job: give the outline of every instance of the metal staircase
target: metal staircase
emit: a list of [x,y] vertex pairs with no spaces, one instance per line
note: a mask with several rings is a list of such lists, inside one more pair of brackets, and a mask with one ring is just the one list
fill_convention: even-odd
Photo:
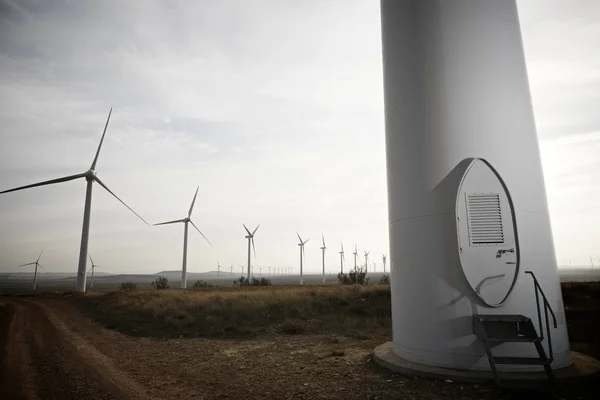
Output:
[[[551,386],[555,386],[554,376],[551,366],[553,359],[553,352],[550,331],[549,313],[553,320],[553,327],[557,327],[555,315],[532,271],[525,271],[533,277],[536,299],[539,327],[542,328],[542,319],[540,307],[540,295],[543,300],[546,334],[548,345],[549,355],[547,356],[543,345],[544,335],[538,335],[531,318],[521,315],[505,315],[501,314],[473,315],[473,331],[477,337],[484,345],[494,379],[499,388],[513,388],[517,386],[503,383],[498,375],[497,365],[501,364],[520,365],[538,365],[543,366]],[[496,345],[509,342],[532,343],[536,348],[538,357],[501,357],[493,355],[492,348]]]

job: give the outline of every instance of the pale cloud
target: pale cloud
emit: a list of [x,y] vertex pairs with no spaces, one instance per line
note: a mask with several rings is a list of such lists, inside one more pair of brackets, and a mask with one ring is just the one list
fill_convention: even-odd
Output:
[[[190,270],[215,269],[217,257],[223,265],[245,263],[244,223],[261,227],[256,239],[258,257],[256,264],[297,265],[296,230],[316,244],[323,231],[331,251],[328,259],[334,271],[338,266],[337,249],[342,239],[348,251],[355,241],[375,254],[387,252],[387,212],[379,8],[377,0],[284,2],[279,0],[202,2],[118,1],[93,2],[0,0],[0,125],[0,189],[85,171],[92,161],[110,106],[114,111],[98,165],[99,176],[118,195],[152,223],[185,216],[196,187],[201,186],[193,217],[216,247],[210,248],[193,231],[190,240]],[[597,111],[600,58],[594,38],[600,36],[596,1],[581,1],[576,8],[564,2],[521,1],[519,5],[558,258],[585,259],[596,247],[600,231],[584,221],[598,219],[599,213],[590,203],[597,194],[600,115]],[[49,271],[75,270],[85,190],[83,180],[0,196],[0,270],[10,270],[43,247]],[[176,226],[148,228],[97,184],[94,189],[90,251],[110,272],[179,269],[183,227]],[[319,272],[320,252],[316,245],[306,247],[308,271]]]

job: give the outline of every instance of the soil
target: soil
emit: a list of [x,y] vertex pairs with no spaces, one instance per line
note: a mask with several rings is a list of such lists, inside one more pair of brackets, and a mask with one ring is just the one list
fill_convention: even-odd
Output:
[[[104,327],[83,314],[72,298],[53,296],[4,298],[5,307],[0,305],[0,399],[315,399],[438,399],[553,398],[546,394],[523,392],[500,393],[491,385],[477,385],[409,378],[390,372],[376,365],[371,358],[372,349],[389,338],[389,331],[360,339],[339,335],[284,335],[274,328],[257,338],[242,340],[222,340],[194,338],[168,339],[132,337]],[[599,327],[600,291],[585,292],[581,288],[563,288],[570,336],[575,350],[600,358]],[[600,381],[586,387],[580,386],[570,388],[561,395],[565,399],[600,399]]]

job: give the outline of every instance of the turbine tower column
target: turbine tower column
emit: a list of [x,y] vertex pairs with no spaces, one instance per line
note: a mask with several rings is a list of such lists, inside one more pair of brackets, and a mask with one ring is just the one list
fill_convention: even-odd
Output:
[[188,221],[184,221],[184,237],[183,248],[182,271],[181,283],[180,287],[182,289],[186,289],[187,285],[187,254],[188,232]]
[[36,262],[34,273],[34,277],[33,288],[34,292],[36,290],[37,282],[37,276],[38,264]]
[[[558,327],[551,332],[554,355],[553,370],[572,364],[545,189],[516,1],[430,0],[381,0],[381,9],[390,261],[393,332],[392,352],[407,361],[443,368],[490,371],[490,366],[483,350],[473,342],[472,318],[474,314],[521,314],[534,320],[538,334],[544,329],[538,325],[533,279],[524,271],[534,272],[556,316]],[[464,234],[479,229],[464,217],[479,195],[498,199],[498,213],[504,236],[488,241],[477,242]],[[497,356],[536,356],[535,348],[521,353],[519,344],[505,343],[494,350]],[[504,296],[495,303],[486,303],[468,277],[480,279],[498,276],[481,290],[489,295]],[[540,366],[506,365],[504,371],[544,371]],[[508,254],[496,253],[495,245]]]
[[322,282],[324,285],[325,281],[325,249],[322,249]]
[[247,269],[247,277],[248,281],[250,281],[251,273],[251,236],[248,236],[248,250]]
[[76,281],[76,292],[86,292],[86,278],[88,247],[91,208],[93,180],[86,175],[86,193],[85,200],[83,221],[81,241],[77,276]]

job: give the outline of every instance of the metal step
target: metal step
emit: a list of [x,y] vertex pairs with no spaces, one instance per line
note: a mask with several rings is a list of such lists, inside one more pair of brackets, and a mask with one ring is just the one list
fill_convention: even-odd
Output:
[[500,357],[494,356],[493,359],[496,364],[501,364],[524,365],[544,365],[548,364],[548,360],[546,359],[531,357]]
[[502,314],[480,314],[473,317],[483,322],[506,322],[513,323],[522,322],[524,323],[532,320],[530,318],[522,315]]
[[487,340],[490,343],[494,343],[513,342],[535,342],[539,339],[523,336],[517,336],[515,337],[488,337]]

